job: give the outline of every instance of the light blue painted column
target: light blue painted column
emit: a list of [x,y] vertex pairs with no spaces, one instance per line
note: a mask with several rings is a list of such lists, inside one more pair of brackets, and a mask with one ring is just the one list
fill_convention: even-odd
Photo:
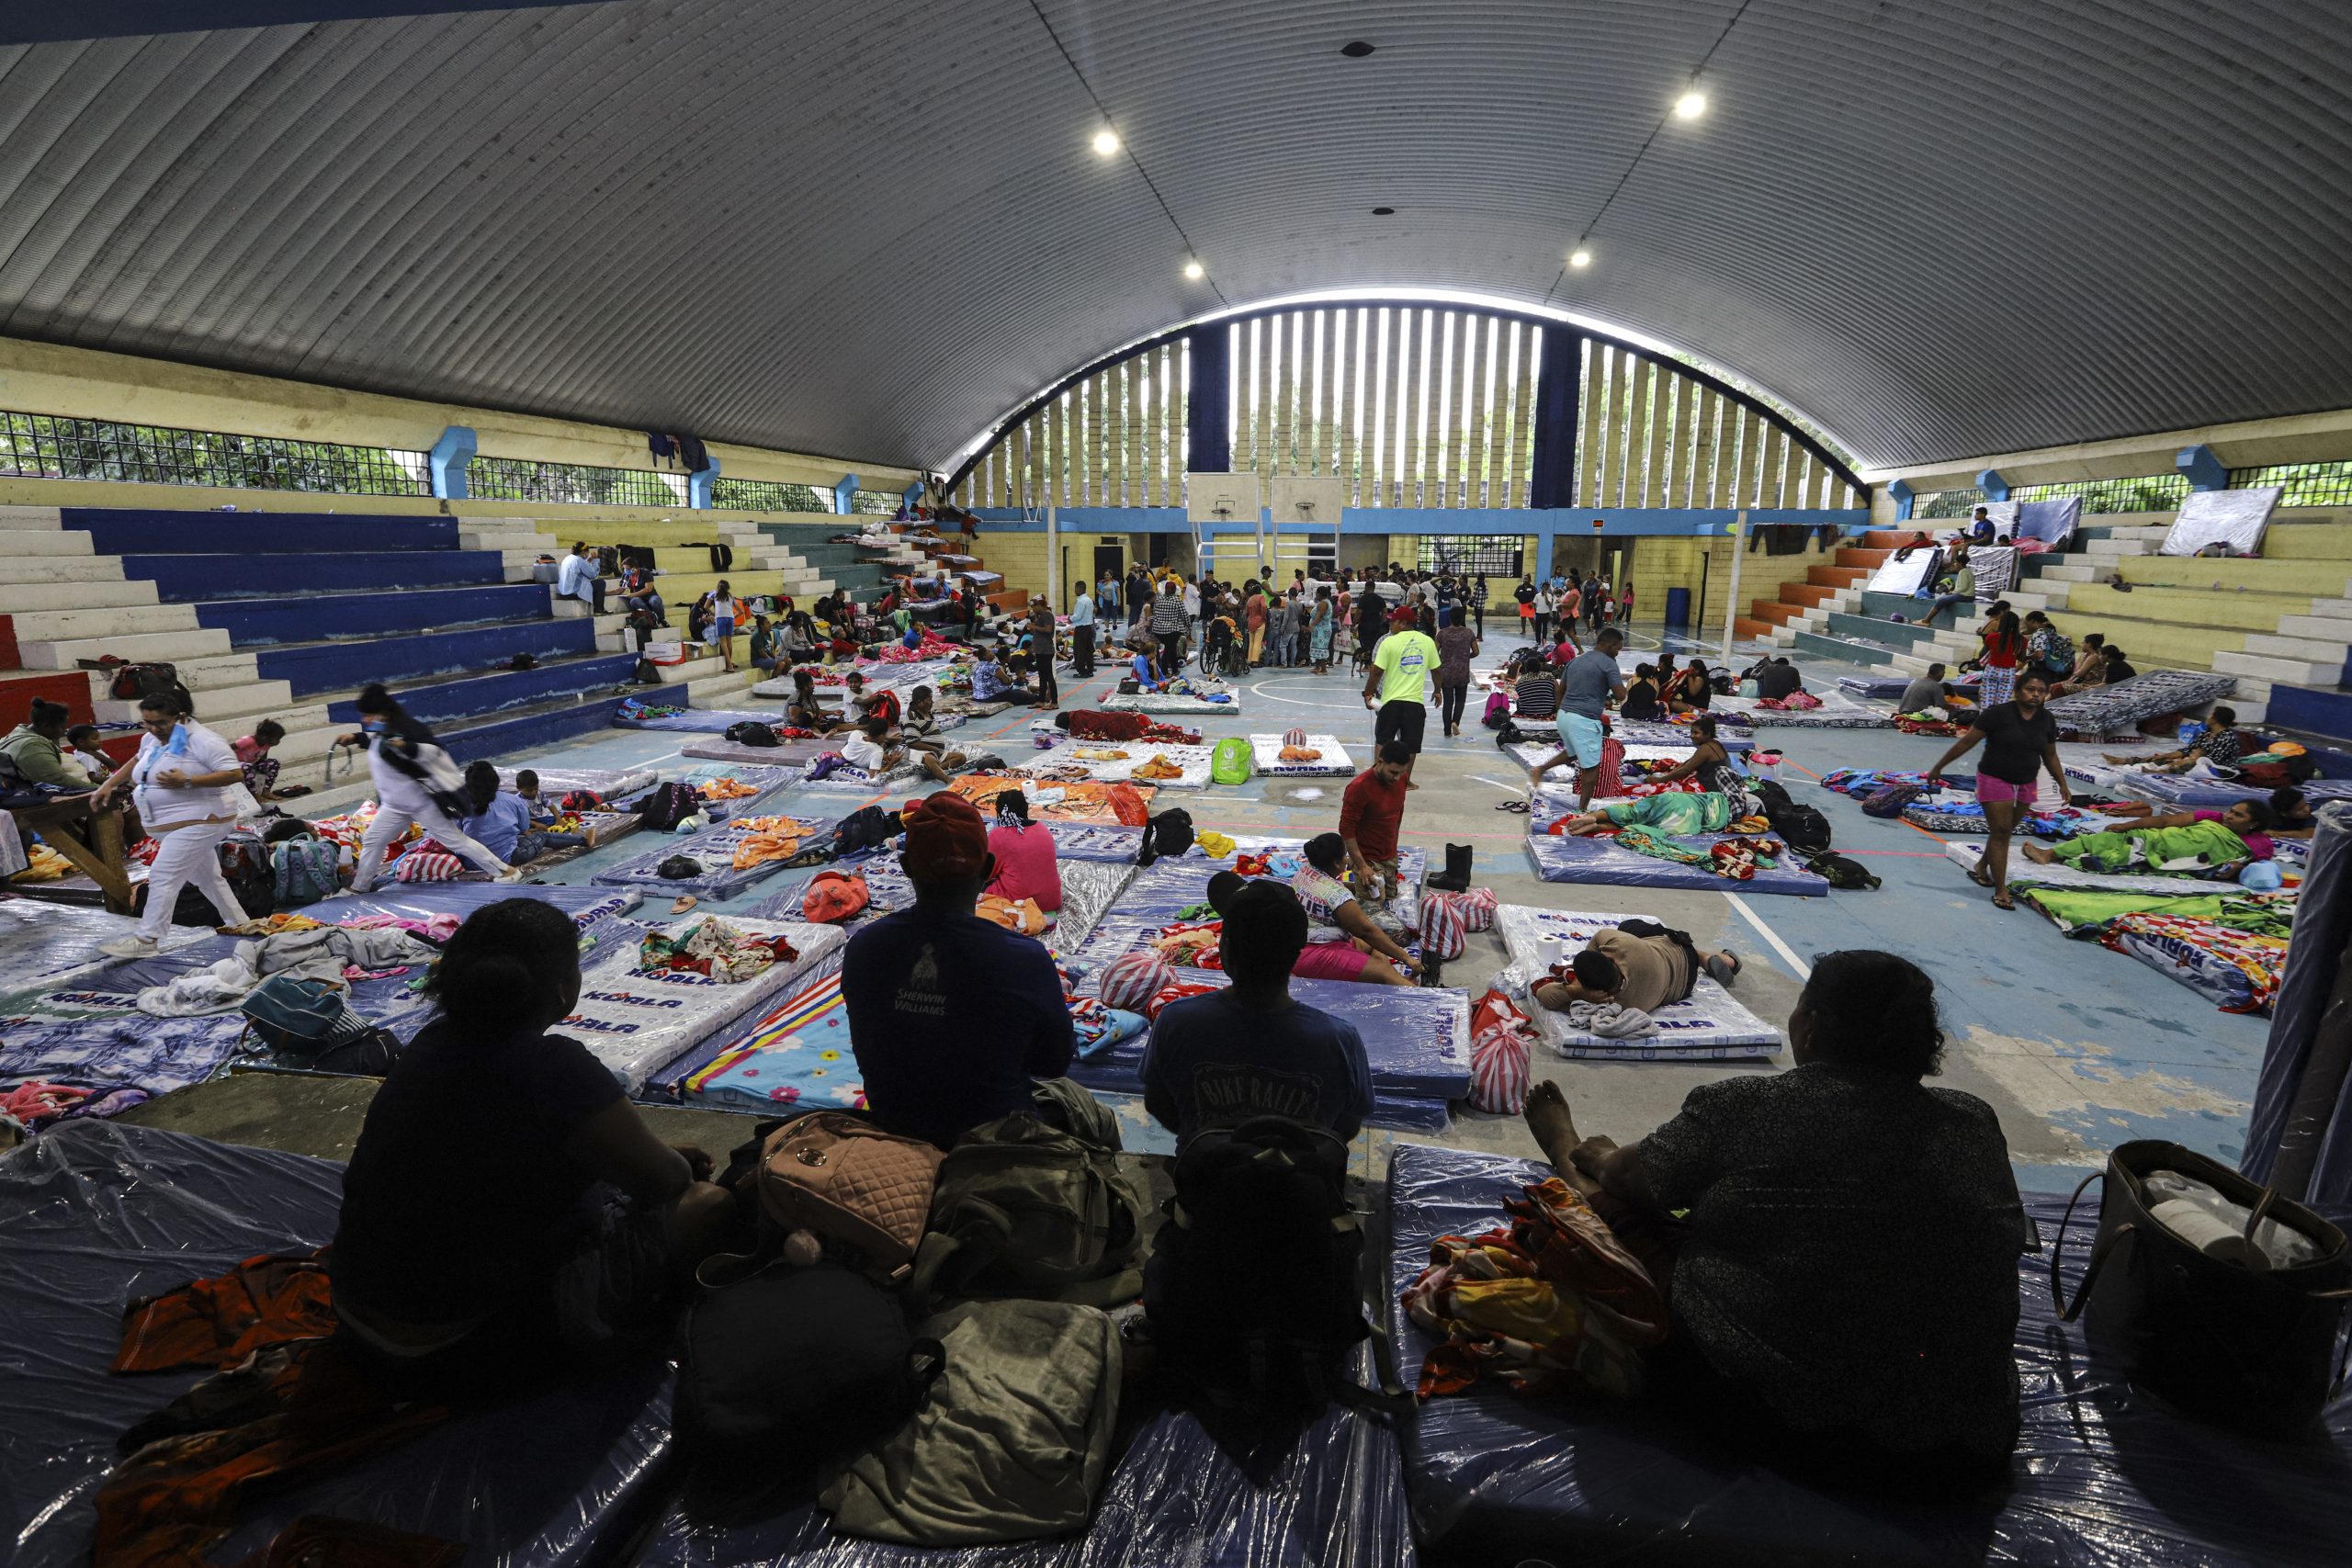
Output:
[[1916,493],[1914,487],[1906,480],[1897,478],[1887,485],[1887,492],[1896,504],[1895,517],[1900,521],[1913,520]]
[[1977,485],[1989,502],[2007,502],[2010,496],[2010,484],[1997,470],[1988,468],[1980,472],[1976,477]]
[[2227,468],[2207,446],[2199,444],[2185,447],[2177,455],[2176,468],[2189,480],[2192,491],[2202,491],[2228,489],[2229,476]]
[[688,502],[689,508],[695,510],[707,510],[712,508],[713,486],[721,470],[719,459],[708,456],[707,468],[689,476]]
[[468,468],[478,449],[477,433],[470,427],[448,426],[428,452],[429,488],[434,497],[447,500],[469,499]]
[[854,495],[861,487],[858,477],[853,473],[845,474],[833,489],[837,514],[848,514],[852,511]]

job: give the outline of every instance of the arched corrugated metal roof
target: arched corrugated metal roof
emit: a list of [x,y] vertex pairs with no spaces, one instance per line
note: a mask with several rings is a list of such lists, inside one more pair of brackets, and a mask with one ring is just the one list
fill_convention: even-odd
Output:
[[[1210,310],[1315,288],[1449,287],[1565,308],[1693,349],[1809,414],[1869,464],[1890,466],[2352,403],[2352,7],[2331,0],[616,0],[612,3],[0,49],[0,333],[351,385],[895,463],[937,464],[1036,389],[1119,344]],[[1711,111],[1693,124],[1660,118],[1702,58]],[[1136,159],[1091,152],[1100,97]],[[1593,265],[1564,273],[1564,254],[1588,233]],[[1180,226],[1210,270],[1188,284]]]

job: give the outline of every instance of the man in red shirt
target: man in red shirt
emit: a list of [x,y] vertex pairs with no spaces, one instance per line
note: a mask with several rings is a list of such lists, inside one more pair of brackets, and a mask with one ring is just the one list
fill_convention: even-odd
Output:
[[1407,797],[1407,774],[1414,756],[1407,743],[1394,740],[1383,745],[1373,766],[1351,781],[1344,793],[1339,831],[1346,844],[1349,862],[1358,880],[1360,896],[1366,904],[1385,904],[1394,897],[1401,886],[1398,863],[1398,837]]

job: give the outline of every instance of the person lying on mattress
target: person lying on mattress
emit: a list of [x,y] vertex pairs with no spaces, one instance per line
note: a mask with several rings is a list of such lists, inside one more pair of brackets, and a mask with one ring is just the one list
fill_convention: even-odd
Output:
[[2222,811],[2202,809],[2139,818],[2113,829],[2076,837],[2053,846],[2025,844],[2024,854],[2037,864],[2063,863],[2098,873],[2188,871],[2201,873],[2237,867],[2249,861],[2271,859],[2275,847],[2267,832],[2277,818],[2267,802],[2243,800]]
[[710,1157],[656,1139],[607,1068],[559,1027],[581,997],[577,931],[569,915],[536,899],[507,899],[477,908],[447,943],[427,985],[438,1011],[397,1059],[370,1104],[345,1176],[342,1211],[328,1264],[343,1337],[394,1387],[424,1398],[478,1396],[551,1376],[617,1348],[660,1345],[698,1264],[727,1238],[735,1209],[730,1193],[709,1182]]
[[1731,986],[1742,964],[1728,949],[1700,955],[1688,934],[1647,920],[1637,920],[1600,931],[1569,963],[1569,975],[1538,980],[1531,989],[1535,999],[1548,1010],[1564,1012],[1577,1003],[1612,1004],[1648,1014],[1688,998],[1702,968],[1721,985]]
[[2307,840],[2315,834],[2316,816],[2308,799],[2301,790],[2290,785],[2281,787],[2272,792],[2267,803],[2274,816],[2274,823],[2267,830],[2273,838],[2289,837]]
[[1034,900],[1041,911],[1053,914],[1061,908],[1062,892],[1054,840],[1049,829],[1033,823],[1024,792],[1011,788],[997,795],[991,804],[996,818],[988,833],[988,848],[998,866],[986,892],[1010,901]]
[[1734,788],[1728,793],[1668,793],[1604,804],[1589,813],[1571,814],[1559,824],[1562,835],[1589,836],[1610,829],[1638,825],[1675,837],[1729,830],[1738,819],[1763,815],[1759,798],[1743,789]]
[[1074,1031],[1059,976],[1045,946],[981,919],[973,911],[997,871],[985,821],[971,802],[945,790],[907,804],[900,814],[906,838],[900,864],[915,894],[912,908],[885,916],[853,935],[844,953],[841,987],[869,1109],[884,1130],[948,1147],[972,1127],[1033,1106],[1033,1080],[1067,1074],[1074,1051]]
[[1921,1082],[1939,1070],[1944,1043],[1930,977],[1888,952],[1849,951],[1821,955],[1787,1025],[1794,1067],[1779,1074],[1740,1076],[1692,1089],[1674,1119],[1631,1145],[1580,1135],[1558,1086],[1541,1082],[1528,1095],[1526,1121],[1546,1156],[1647,1269],[1669,1299],[1669,1340],[1646,1357],[1650,1391],[1760,1459],[1916,1484],[1969,1484],[2004,1470],[2019,1431],[2019,1383],[2012,1349],[2019,1314],[2018,1258],[2033,1245],[1995,1111],[1973,1095]]
[[1309,944],[1309,915],[1288,887],[1270,878],[1246,882],[1220,907],[1225,924],[1220,953],[1230,986],[1168,1004],[1156,1018],[1140,1070],[1148,1111],[1182,1140],[1206,1125],[1230,1125],[1269,1114],[1324,1126],[1343,1139],[1353,1137],[1374,1107],[1367,1051],[1355,1025],[1291,998],[1288,985]]
[[2143,756],[2103,754],[2103,760],[2109,765],[2132,768],[2142,773],[2178,774],[2189,772],[2200,759],[2217,769],[2234,769],[2244,752],[2236,730],[2237,717],[2233,709],[2222,705],[2212,708],[2206,727],[2191,744],[2172,750]]
[[[1336,831],[1309,839],[1302,852],[1300,868],[1288,886],[1310,919],[1310,934],[1292,972],[1300,977],[1357,982],[1402,987],[1416,985],[1421,970],[1407,950],[1373,920],[1344,880],[1346,841]],[[1221,914],[1250,881],[1231,872],[1221,872],[1210,879],[1207,899]]]

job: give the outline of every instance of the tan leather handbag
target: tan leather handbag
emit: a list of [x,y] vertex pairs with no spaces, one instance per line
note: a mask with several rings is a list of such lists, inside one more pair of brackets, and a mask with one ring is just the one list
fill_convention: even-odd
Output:
[[907,1274],[925,1229],[943,1152],[925,1142],[885,1133],[858,1117],[835,1111],[814,1111],[789,1121],[767,1137],[756,1174],[758,1197],[764,1222],[784,1235],[801,1229],[854,1249],[880,1274],[895,1279]]

